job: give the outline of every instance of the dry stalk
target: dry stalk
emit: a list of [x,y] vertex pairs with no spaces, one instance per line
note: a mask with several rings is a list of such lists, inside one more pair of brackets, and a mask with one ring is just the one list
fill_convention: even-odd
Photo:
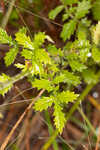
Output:
[[0,148],[0,150],[4,150],[9,141],[16,129],[23,119],[27,113],[32,107],[35,101],[42,95],[45,90],[44,89],[40,91],[40,92],[36,97],[29,105],[25,110],[16,123],[8,135],[3,143]]

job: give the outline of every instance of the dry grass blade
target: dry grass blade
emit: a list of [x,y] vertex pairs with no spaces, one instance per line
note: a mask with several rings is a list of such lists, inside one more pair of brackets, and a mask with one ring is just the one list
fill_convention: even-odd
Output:
[[23,119],[24,117],[31,108],[36,100],[42,95],[45,90],[44,89],[40,91],[40,92],[34,100],[34,102],[33,100],[30,104],[25,110],[16,123],[8,135],[3,143],[0,148],[0,150],[4,150],[9,141],[13,134],[16,129]]

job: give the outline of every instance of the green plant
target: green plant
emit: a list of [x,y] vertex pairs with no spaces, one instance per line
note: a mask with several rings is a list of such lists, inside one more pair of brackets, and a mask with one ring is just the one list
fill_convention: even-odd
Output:
[[[36,101],[33,107],[36,111],[42,111],[47,109],[52,106],[53,108],[54,123],[59,133],[62,133],[66,120],[70,118],[65,115],[64,108],[69,102],[75,103],[67,116],[70,116],[77,107],[82,97],[82,100],[89,91],[99,81],[99,77],[100,71],[98,74],[97,70],[100,66],[100,50],[99,46],[100,36],[100,22],[95,26],[88,17],[87,14],[89,15],[91,8],[94,13],[93,5],[90,0],[84,0],[79,2],[76,0],[64,1],[66,0],[61,0],[62,4],[50,12],[49,17],[53,19],[64,9],[65,12],[63,16],[63,21],[68,21],[64,25],[62,31],[60,35],[64,41],[68,40],[66,45],[62,49],[56,47],[53,40],[48,36],[44,33],[40,32],[34,35],[34,37],[32,40],[26,33],[26,29],[24,28],[20,29],[15,35],[15,41],[0,27],[0,43],[7,44],[11,47],[9,51],[4,58],[5,64],[7,66],[13,64],[18,53],[25,59],[25,63],[23,64],[18,63],[14,64],[17,68],[21,69],[21,73],[13,77],[9,77],[9,76],[3,73],[0,77],[0,94],[4,95],[6,93],[10,90],[15,82],[24,77],[27,76],[28,80],[32,85],[32,87],[39,89],[37,90],[43,89],[46,91],[40,99]],[[79,96],[78,102],[76,101],[79,95],[74,93],[74,89],[83,82],[88,85],[85,92]],[[44,40],[49,40],[49,45],[48,43]],[[70,37],[73,35],[73,38]],[[18,50],[21,49],[21,51]]]
[[[45,39],[50,40],[48,41],[53,42],[51,38],[44,33],[40,32],[34,36],[33,42],[27,34],[26,36],[26,30],[25,28],[18,30],[20,31],[15,34],[15,40],[11,40],[13,39],[11,37],[7,35],[6,31],[0,28],[0,42],[3,44],[8,44],[11,46],[10,50],[6,54],[5,58],[4,59],[6,66],[7,66],[11,65],[14,61],[19,51],[20,55],[25,58],[25,64],[21,64],[19,63],[15,64],[16,67],[22,70],[20,74],[12,78],[4,74],[3,73],[0,77],[0,94],[4,95],[9,90],[10,90],[13,85],[14,82],[24,77],[24,76],[28,76],[28,80],[31,82],[32,86],[38,88],[38,90],[43,89],[44,89],[49,92],[48,93],[48,97],[46,96],[41,97],[34,105],[34,109],[38,111],[42,111],[47,109],[53,105],[54,105],[54,114],[53,112],[55,125],[59,132],[61,133],[64,126],[66,120],[65,117],[63,110],[63,105],[69,103],[67,102],[72,102],[77,99],[78,95],[68,90],[63,90],[61,91],[60,87],[60,83],[64,81],[64,83],[71,85],[72,84],[76,85],[80,83],[80,81],[79,77],[66,70],[62,70],[62,72],[59,68],[59,63],[58,65],[55,59],[57,57],[58,57],[60,62],[61,60],[63,55],[64,55],[60,48],[58,51],[56,47],[51,45],[47,46],[48,51],[47,52],[46,48],[42,48],[43,42],[44,44]],[[56,50],[57,53],[56,53],[52,51],[51,53],[52,47]],[[22,51],[20,53],[19,50],[20,45],[22,47]],[[69,79],[66,79],[67,75]],[[59,56],[57,56],[58,54],[59,52]]]

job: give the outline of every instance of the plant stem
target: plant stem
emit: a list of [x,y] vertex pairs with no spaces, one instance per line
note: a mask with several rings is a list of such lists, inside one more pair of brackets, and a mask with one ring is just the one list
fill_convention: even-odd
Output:
[[51,145],[57,136],[58,134],[58,130],[55,130],[55,131],[49,139],[44,145],[41,150],[48,150],[48,149]]
[[39,93],[28,106],[22,114],[13,127],[8,135],[5,139],[0,148],[0,150],[5,150],[6,146],[11,138],[16,129],[24,118],[25,116],[29,111],[32,107],[35,101],[40,98],[40,97],[44,92],[46,90],[41,90]]
[[94,83],[88,84],[84,90],[79,97],[77,101],[72,107],[66,117],[66,120],[67,122],[73,113],[77,108],[81,101],[85,100],[84,99],[93,87],[99,82],[100,72],[99,70],[97,74],[96,73],[97,79],[96,83]]
[[[50,136],[52,135],[54,131],[52,125],[50,118],[49,112],[47,111],[45,111],[45,117],[48,125],[48,129]],[[58,150],[58,145],[56,141],[56,139],[55,139],[52,144],[53,144],[53,148],[54,150]]]
[[[67,122],[70,118],[71,116],[78,107],[81,101],[85,100],[84,99],[93,87],[99,82],[100,72],[100,71],[98,71],[97,76],[97,82],[96,83],[92,83],[86,86],[86,87],[79,97],[77,101],[72,107],[68,113],[66,117],[66,124]],[[55,130],[53,134],[49,139],[44,145],[42,149],[40,150],[47,150],[51,145],[53,141],[54,139],[55,141],[55,139],[58,135],[59,134],[58,130]]]
[[15,3],[16,0],[11,0],[11,3],[10,1],[8,9],[4,17],[3,18],[1,25],[1,26],[4,30],[8,22],[10,16],[13,9],[13,7]]
[[90,128],[95,135],[96,135],[95,129],[94,128],[84,113],[79,106],[78,108],[77,108],[80,113]]
[[66,120],[67,122],[73,113],[77,108],[81,101],[83,101],[86,96],[89,92],[94,86],[94,84],[90,83],[92,84],[87,85],[87,86],[81,94],[77,101],[76,102],[72,107],[68,113],[66,117]]

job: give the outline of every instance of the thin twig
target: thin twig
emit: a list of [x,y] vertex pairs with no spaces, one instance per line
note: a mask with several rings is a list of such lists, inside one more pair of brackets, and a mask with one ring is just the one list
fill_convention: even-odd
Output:
[[[53,24],[58,26],[62,28],[63,26],[63,25],[49,19],[45,17],[39,15],[28,10],[22,7],[18,6],[14,4],[14,7],[24,11],[29,14],[36,17],[41,19],[42,20],[46,21],[47,22],[51,22]],[[10,3],[8,1],[5,3]]]

